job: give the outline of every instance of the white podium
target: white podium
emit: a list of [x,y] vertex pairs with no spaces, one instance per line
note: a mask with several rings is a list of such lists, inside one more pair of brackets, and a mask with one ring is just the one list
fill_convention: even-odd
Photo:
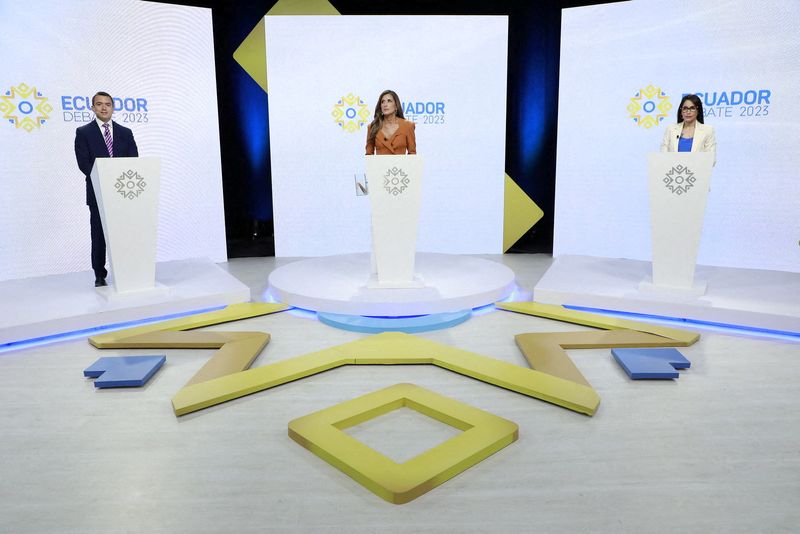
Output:
[[705,294],[706,282],[693,280],[713,164],[713,154],[705,152],[695,152],[679,153],[650,153],[648,163],[652,243],[652,281],[647,280],[640,285],[640,290],[662,292],[695,297]]
[[422,287],[424,283],[414,272],[417,234],[421,195],[423,161],[421,157],[416,155],[366,155],[366,170],[372,214],[372,248],[375,273],[369,282],[367,287],[396,288]]
[[133,158],[97,158],[90,174],[102,222],[113,278],[113,290],[119,294],[147,291],[155,289],[156,238],[160,181],[160,159],[153,157]]

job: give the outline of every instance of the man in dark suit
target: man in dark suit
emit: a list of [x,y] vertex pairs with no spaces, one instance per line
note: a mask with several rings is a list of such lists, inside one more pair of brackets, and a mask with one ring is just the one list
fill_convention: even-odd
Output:
[[111,121],[114,106],[112,97],[107,92],[98,92],[93,97],[91,107],[97,118],[93,121],[76,129],[75,152],[78,165],[86,179],[86,202],[90,210],[91,244],[91,261],[95,276],[95,287],[106,286],[107,271],[105,267],[106,259],[106,247],[100,215],[90,176],[96,157],[138,157],[138,149],[131,130]]

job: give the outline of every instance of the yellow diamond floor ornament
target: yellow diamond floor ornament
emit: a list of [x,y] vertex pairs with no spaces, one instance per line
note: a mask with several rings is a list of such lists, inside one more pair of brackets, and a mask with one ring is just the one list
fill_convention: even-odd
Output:
[[[422,495],[517,440],[519,428],[515,423],[412,384],[398,384],[291,421],[287,428],[291,438],[383,499],[394,504],[406,503]],[[402,407],[408,407],[464,432],[403,463],[397,463],[345,433],[344,429],[354,426]]]
[[312,353],[186,386],[173,397],[172,403],[176,415],[183,415],[345,365],[406,364],[431,364],[469,377],[589,415],[595,414],[600,401],[598,394],[589,386],[531,369],[398,332],[386,332]]

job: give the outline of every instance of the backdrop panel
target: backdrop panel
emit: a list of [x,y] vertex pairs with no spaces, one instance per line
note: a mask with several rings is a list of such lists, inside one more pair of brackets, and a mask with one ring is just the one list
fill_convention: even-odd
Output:
[[95,91],[104,90],[115,96],[115,121],[132,129],[141,155],[161,158],[161,199],[159,209],[158,262],[199,256],[225,262],[226,254],[211,13],[208,9],[126,0],[86,0],[71,2],[41,0],[34,2],[3,2],[0,12],[3,64],[0,74],[0,174],[4,191],[0,198],[0,280],[89,270],[89,213],[85,203],[84,179],[74,158],[75,128],[94,119],[90,100]]
[[714,127],[718,144],[698,262],[707,265],[800,271],[800,180],[796,179],[800,161],[800,102],[795,95],[800,84],[800,2],[737,0],[722,2],[679,0],[667,5],[660,1],[642,0],[634,2],[565,9],[562,24],[554,255],[571,254],[651,260],[647,187],[647,153],[658,151],[666,125],[676,123],[677,108],[684,93],[702,94],[706,123]]
[[[365,134],[381,91],[393,88],[400,96],[407,119],[415,121],[418,152],[426,158],[418,250],[451,253],[502,253],[502,238],[505,143],[507,17],[423,16],[398,16],[266,17],[270,137],[276,256],[312,256],[367,251],[370,245],[368,198],[355,196],[354,175],[364,173]],[[393,29],[390,42],[380,40],[380,29],[388,26]]]

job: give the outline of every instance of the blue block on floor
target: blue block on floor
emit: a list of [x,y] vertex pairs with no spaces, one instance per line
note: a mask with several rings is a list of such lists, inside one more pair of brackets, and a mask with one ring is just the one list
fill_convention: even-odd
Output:
[[691,363],[679,351],[673,348],[617,348],[612,350],[612,354],[631,379],[670,379],[680,377],[676,369],[690,368]]
[[101,357],[89,367],[84,370],[84,376],[97,378],[94,383],[95,387],[100,388],[129,387],[139,387],[144,385],[167,360],[164,355],[148,355],[144,356]]

